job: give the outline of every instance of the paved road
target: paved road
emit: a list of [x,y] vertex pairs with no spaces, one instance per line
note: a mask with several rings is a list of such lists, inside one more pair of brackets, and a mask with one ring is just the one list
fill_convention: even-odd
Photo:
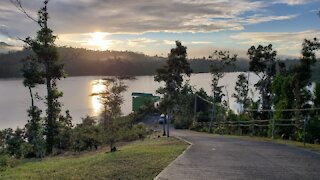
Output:
[[170,133],[193,144],[163,171],[159,175],[156,179],[162,180],[166,179],[171,180],[204,179],[242,179],[246,180],[251,179],[270,179],[274,180],[283,179],[296,179],[307,180],[315,179],[320,180],[320,155],[316,153],[311,152],[297,148],[266,142],[260,142],[247,140],[243,140],[224,137],[213,137],[206,134],[188,131],[175,130]]

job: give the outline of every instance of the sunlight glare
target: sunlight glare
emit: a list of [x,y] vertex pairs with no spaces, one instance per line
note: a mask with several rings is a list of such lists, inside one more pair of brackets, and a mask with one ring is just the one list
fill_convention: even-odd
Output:
[[[93,116],[97,116],[101,113],[102,109],[102,106],[99,100],[99,96],[95,95],[96,96],[92,96],[91,103],[92,101]],[[92,91],[93,95],[95,93],[100,93],[104,91],[105,90],[105,86],[102,84],[102,80],[96,80],[92,82]]]
[[110,35],[107,33],[99,32],[95,32],[88,34],[92,37],[89,39],[88,38],[87,44],[92,47],[93,47],[98,50],[107,50],[112,44],[112,40],[107,40],[105,39],[107,35]]

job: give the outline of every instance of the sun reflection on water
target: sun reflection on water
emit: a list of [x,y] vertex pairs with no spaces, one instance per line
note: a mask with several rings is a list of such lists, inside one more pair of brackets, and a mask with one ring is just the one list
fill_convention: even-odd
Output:
[[[91,101],[93,112],[92,111],[93,115],[93,116],[97,116],[100,115],[100,114],[102,110],[102,106],[99,99],[98,95],[94,95],[92,96],[91,97]],[[105,86],[103,85],[103,81],[101,80],[95,80],[91,82],[92,86],[92,94],[95,94],[103,92],[105,90]]]

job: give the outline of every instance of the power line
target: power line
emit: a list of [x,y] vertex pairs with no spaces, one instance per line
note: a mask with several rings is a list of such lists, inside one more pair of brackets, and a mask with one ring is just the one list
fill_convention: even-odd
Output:
[[246,109],[243,111],[254,112],[287,112],[302,111],[309,111],[320,110],[320,108],[303,108],[301,109],[288,109],[278,110],[274,110],[258,109]]
[[215,104],[214,103],[204,98],[197,94],[195,94],[195,95],[204,101],[211,104]]

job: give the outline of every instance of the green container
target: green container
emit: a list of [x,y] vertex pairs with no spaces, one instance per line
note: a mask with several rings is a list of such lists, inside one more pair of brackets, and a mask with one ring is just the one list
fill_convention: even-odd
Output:
[[148,93],[134,93],[136,92],[132,93],[132,110],[135,112],[142,106],[146,103],[149,102],[156,102],[160,100],[160,97],[158,96],[153,96],[152,94]]

